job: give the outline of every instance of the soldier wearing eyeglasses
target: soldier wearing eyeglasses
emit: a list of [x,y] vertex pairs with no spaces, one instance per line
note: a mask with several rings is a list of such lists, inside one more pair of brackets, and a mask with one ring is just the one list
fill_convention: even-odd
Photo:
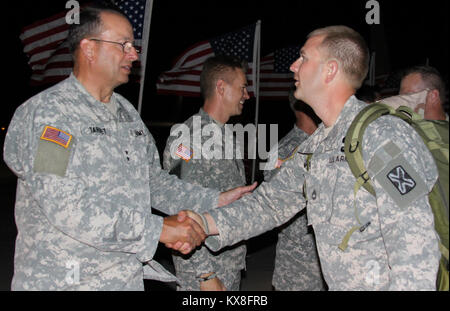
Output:
[[14,275],[12,283],[12,290],[144,290],[143,277],[172,282],[177,279],[153,259],[159,241],[185,254],[200,244],[206,235],[192,218],[178,223],[176,216],[160,217],[151,213],[152,206],[171,216],[187,206],[198,211],[223,205],[237,198],[250,188],[242,187],[220,195],[218,191],[185,183],[161,170],[159,156],[153,138],[131,103],[113,90],[128,81],[132,63],[138,59],[137,49],[133,45],[133,29],[127,18],[113,8],[89,7],[80,13],[80,24],[71,25],[68,42],[74,59],[73,73],[67,79],[31,98],[17,109],[10,124],[5,141],[4,154],[5,161],[18,178],[15,212],[18,233],[16,243]]

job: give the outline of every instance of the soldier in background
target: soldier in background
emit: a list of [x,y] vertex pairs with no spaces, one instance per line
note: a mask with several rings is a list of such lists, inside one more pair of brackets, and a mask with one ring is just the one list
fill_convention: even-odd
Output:
[[[198,113],[192,116],[181,125],[189,130],[190,135],[181,140],[174,136],[179,128],[180,124],[175,125],[172,129],[166,145],[163,157],[163,168],[169,171],[177,172],[180,178],[191,183],[224,191],[238,186],[245,185],[246,181],[243,160],[235,155],[238,148],[231,132],[225,130],[225,124],[231,116],[241,115],[245,100],[249,98],[246,87],[247,83],[244,66],[240,61],[226,56],[214,56],[205,61],[200,78],[201,91],[204,99],[204,104]],[[180,283],[179,290],[240,290],[241,270],[245,268],[246,247],[242,244],[213,253],[205,247],[197,248],[190,256],[173,255],[173,259],[177,277]],[[227,158],[225,151],[225,144],[233,142],[233,151],[232,158]],[[180,148],[193,151],[187,159],[184,154],[179,152]],[[207,149],[201,147],[211,140],[215,143]],[[195,134],[202,146],[193,146]],[[199,153],[201,157],[194,157]]]
[[[320,268],[320,264],[316,248],[314,234],[312,228],[308,227],[306,209],[294,216],[290,221],[279,227],[278,239],[276,247],[276,252],[274,270],[272,284],[275,290],[284,291],[316,291],[325,290],[325,286]],[[282,164],[282,162],[287,161],[296,151],[300,144],[310,136],[317,128],[320,121],[309,106],[303,102],[296,99],[293,94],[295,87],[289,93],[289,104],[296,117],[296,121],[292,130],[279,141],[277,146],[279,159],[277,167],[273,170],[264,170],[264,180],[269,181]]]
[[427,90],[425,102],[419,104],[419,105],[416,109],[424,108],[424,118],[430,120],[444,120],[448,121],[449,119],[444,109],[447,102],[447,94],[445,84],[439,72],[434,67],[428,66],[415,66],[405,70],[401,81],[399,93],[400,95],[404,95],[421,92]]

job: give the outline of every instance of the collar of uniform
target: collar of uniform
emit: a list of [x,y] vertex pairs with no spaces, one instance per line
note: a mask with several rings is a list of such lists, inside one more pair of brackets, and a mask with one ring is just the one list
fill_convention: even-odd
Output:
[[[83,94],[86,99],[86,104],[96,116],[100,121],[105,122],[117,119],[111,112],[104,104],[93,97],[85,88],[72,72],[69,78],[71,83]],[[111,99],[117,103],[117,116],[119,116],[119,120],[125,114],[127,115],[125,119],[129,120],[129,116],[123,106],[117,98],[116,94],[113,92]]]
[[[341,144],[343,147],[343,139],[349,126],[356,115],[366,104],[366,103],[359,101],[353,94],[347,101],[337,119],[328,134],[322,121],[318,128],[303,145],[300,152],[307,153],[313,153],[316,151],[322,152],[333,149],[340,148]],[[320,146],[322,150],[316,150]]]
[[300,128],[295,125],[294,124],[293,130],[297,136],[307,135],[310,136]]
[[224,126],[224,124],[223,124],[211,117],[208,113],[203,110],[203,108],[200,108],[199,113],[199,115],[203,118],[209,122],[206,123],[210,123],[212,122],[216,124],[220,127],[223,128]]

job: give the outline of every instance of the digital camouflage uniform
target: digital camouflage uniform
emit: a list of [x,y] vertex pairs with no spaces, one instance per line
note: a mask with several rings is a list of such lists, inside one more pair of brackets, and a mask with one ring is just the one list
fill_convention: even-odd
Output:
[[[223,191],[245,185],[245,171],[242,159],[226,159],[224,154],[225,138],[227,134],[234,149],[233,136],[225,133],[225,125],[221,124],[210,116],[201,108],[200,111],[181,124],[173,127],[171,133],[176,135],[181,126],[189,130],[189,135],[169,136],[163,156],[163,168],[178,174],[180,178],[191,183]],[[173,259],[176,272],[181,286],[178,290],[200,290],[200,284],[199,276],[206,273],[215,272],[228,290],[239,290],[241,273],[241,269],[245,268],[246,245],[238,245],[213,254],[205,247],[197,248],[194,252],[188,255],[174,254]],[[174,153],[180,144],[193,151],[192,159],[186,161]],[[201,145],[206,149],[202,151],[215,150],[219,159],[214,158],[208,159],[203,154],[200,159],[194,158],[200,156]],[[202,144],[194,146],[194,135],[202,138],[197,141]]]
[[[153,138],[132,105],[119,94],[113,93],[110,101],[118,107],[116,116],[87,92],[72,73],[69,78],[31,98],[17,109],[9,127],[4,146],[4,160],[18,177],[15,211],[15,217],[18,233],[16,242],[14,275],[12,283],[12,290],[144,290],[143,277],[174,282],[175,278],[152,259],[158,245],[164,219],[151,213],[152,206],[168,214],[176,214],[180,208],[209,209],[217,204],[219,191],[204,189],[181,181],[161,169],[158,153]],[[57,135],[52,135],[45,126],[52,126]]]
[[[343,139],[354,117],[366,104],[352,96],[346,103],[334,126],[326,137],[323,124],[302,144],[293,158],[285,163],[269,183],[263,183],[254,193],[229,206],[209,212],[215,221],[220,234],[207,239],[207,246],[215,250],[259,234],[282,224],[306,206],[302,194],[304,181],[307,200],[308,223],[313,226],[323,274],[329,290],[435,290],[436,275],[440,256],[437,235],[434,230],[433,215],[429,205],[427,195],[437,178],[437,171],[432,156],[417,133],[403,121],[391,116],[384,116],[371,123],[366,130],[363,141],[363,156],[366,167],[381,172],[372,178],[376,194],[376,198],[363,189],[358,191],[354,200],[354,178],[344,157]],[[361,228],[350,235],[347,247],[342,250],[338,247],[352,227]],[[394,179],[388,180],[400,166],[404,173],[398,175],[397,183]],[[306,157],[313,152],[309,173],[306,173]],[[414,180],[414,187],[406,187],[410,180]],[[406,189],[408,193],[399,194]]]
[[[279,228],[280,230],[276,247],[276,252],[274,270],[272,283],[276,290],[287,291],[317,291],[326,289],[323,283],[320,267],[320,263],[317,254],[314,236],[312,229],[307,223],[306,209],[294,217],[288,222]],[[278,142],[278,156],[281,161],[287,161],[301,143],[308,138],[309,135],[295,125],[292,130]],[[279,168],[272,170],[264,170],[265,181],[269,181]]]

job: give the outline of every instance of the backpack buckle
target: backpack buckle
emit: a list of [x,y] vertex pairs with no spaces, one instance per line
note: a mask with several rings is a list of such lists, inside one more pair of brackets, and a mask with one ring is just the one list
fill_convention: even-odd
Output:
[[353,142],[349,144],[349,152],[352,153],[356,152],[358,148],[359,144],[359,141],[356,141],[356,144],[353,148],[354,143],[353,145]]
[[363,181],[363,183],[365,183],[370,180],[370,178],[367,172],[367,170],[360,175],[359,176]]

